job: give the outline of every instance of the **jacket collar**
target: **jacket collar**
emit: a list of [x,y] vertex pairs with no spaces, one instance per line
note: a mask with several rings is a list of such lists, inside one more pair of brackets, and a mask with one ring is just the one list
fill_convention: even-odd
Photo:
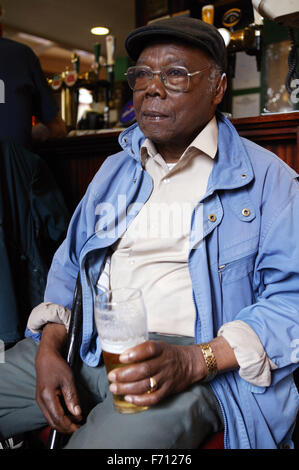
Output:
[[247,185],[254,178],[254,174],[251,162],[246,149],[242,140],[235,128],[228,119],[221,115],[218,118],[218,130],[219,134],[218,143],[218,150],[208,184],[206,196],[210,195],[214,191],[220,189],[235,189]]
[[[214,161],[214,165],[209,180],[206,194],[202,200],[210,196],[214,191],[222,189],[235,189],[247,185],[254,177],[252,165],[242,140],[235,128],[227,118],[218,114],[218,150]],[[140,163],[140,149],[146,138],[139,128],[137,122],[120,134],[119,139],[119,143],[124,150],[133,158]]]
[[145,140],[145,136],[141,131],[137,123],[135,123],[122,132],[119,136],[118,140],[120,145],[123,149],[125,151],[138,162],[141,163],[140,156],[140,150]]

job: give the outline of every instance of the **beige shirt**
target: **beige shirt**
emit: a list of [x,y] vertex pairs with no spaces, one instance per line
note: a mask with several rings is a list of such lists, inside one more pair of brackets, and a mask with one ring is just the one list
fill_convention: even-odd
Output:
[[189,242],[191,218],[195,206],[205,193],[209,176],[213,166],[213,160],[217,151],[218,129],[216,120],[214,117],[189,146],[176,164],[168,166],[151,141],[146,140],[141,149],[142,164],[153,179],[153,190],[149,199],[129,226],[123,237],[116,244],[111,258],[110,277],[110,285],[111,289],[128,286],[142,289],[147,312],[149,331],[177,335],[194,336],[195,310],[192,294],[192,287],[188,265]]

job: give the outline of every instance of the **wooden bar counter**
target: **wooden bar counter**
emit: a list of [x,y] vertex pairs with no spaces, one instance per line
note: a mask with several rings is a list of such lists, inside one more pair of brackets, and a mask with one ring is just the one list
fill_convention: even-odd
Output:
[[[107,156],[122,150],[117,140],[121,130],[115,130],[84,135],[78,135],[61,139],[49,140],[35,148],[35,153],[44,158],[52,172],[64,196],[67,205],[72,212],[84,194],[90,181]],[[232,119],[233,123],[240,135],[253,141],[273,152],[299,173],[299,112],[279,114],[272,114],[248,118]]]

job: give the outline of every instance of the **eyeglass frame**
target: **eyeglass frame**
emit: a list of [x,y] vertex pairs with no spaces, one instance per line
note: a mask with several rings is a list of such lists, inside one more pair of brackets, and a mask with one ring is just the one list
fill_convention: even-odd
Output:
[[[150,67],[146,65],[132,66],[128,68],[126,73],[124,74],[127,78],[128,84],[130,88],[134,91],[144,91],[147,87],[150,82],[154,79],[154,75],[160,74],[160,79],[166,89],[179,92],[186,92],[189,90],[190,82],[190,78],[200,73],[201,73],[211,67],[210,63],[207,66],[200,70],[193,72],[189,72],[187,68],[183,66],[179,66],[169,65],[161,68],[161,70],[155,71],[153,71]],[[171,67],[185,70],[188,78],[188,82],[186,88],[183,90],[178,89],[170,87],[169,86],[166,82],[167,82],[167,77],[166,75],[164,79],[163,73],[163,69],[169,68],[167,67]],[[149,80],[145,88],[140,89],[136,90],[130,85],[128,78],[128,71],[131,69],[135,69],[140,67],[148,70],[151,72],[152,76]]]

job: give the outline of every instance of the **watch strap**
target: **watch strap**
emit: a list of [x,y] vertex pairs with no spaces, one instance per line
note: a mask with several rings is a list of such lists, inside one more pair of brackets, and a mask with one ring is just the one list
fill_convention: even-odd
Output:
[[203,380],[203,382],[208,382],[212,380],[217,374],[218,373],[218,369],[216,359],[210,343],[203,343],[199,344],[199,348],[200,347],[208,370],[208,372],[206,376]]

